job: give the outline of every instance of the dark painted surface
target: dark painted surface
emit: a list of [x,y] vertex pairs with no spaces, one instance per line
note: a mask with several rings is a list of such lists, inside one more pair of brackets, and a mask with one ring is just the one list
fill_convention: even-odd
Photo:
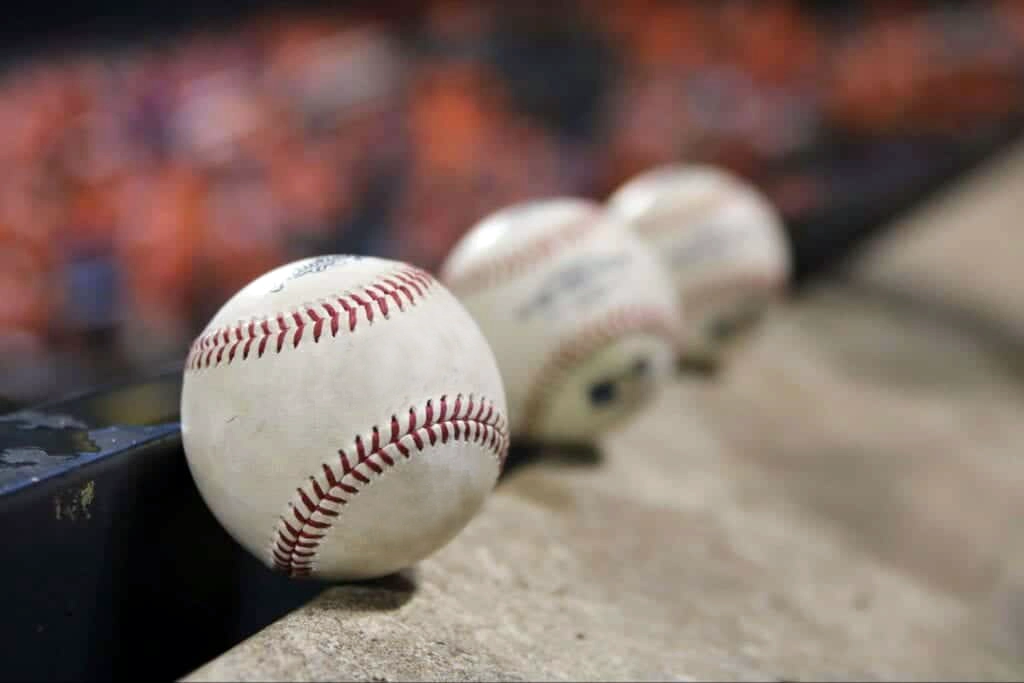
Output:
[[812,284],[819,278],[831,276],[896,219],[910,211],[1021,138],[1024,133],[1024,118],[1016,116],[991,129],[978,131],[956,144],[946,144],[930,138],[881,140],[852,142],[822,150],[804,165],[817,176],[827,179],[833,199],[824,211],[787,226],[791,239],[797,290]]
[[322,586],[290,580],[270,572],[233,542],[210,515],[193,484],[181,448],[179,428],[175,422],[145,426],[111,426],[81,419],[83,415],[102,416],[114,390],[0,418],[0,533],[4,539],[3,563],[0,567],[0,680],[102,680],[138,678],[172,681],[309,599]]

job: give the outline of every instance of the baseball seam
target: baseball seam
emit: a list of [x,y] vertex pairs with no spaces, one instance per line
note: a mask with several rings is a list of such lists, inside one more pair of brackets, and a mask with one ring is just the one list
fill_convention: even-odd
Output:
[[349,449],[338,449],[336,461],[322,464],[322,481],[311,475],[307,484],[299,487],[278,524],[269,550],[274,570],[296,577],[308,577],[313,571],[318,548],[344,507],[356,495],[389,469],[431,446],[457,441],[477,444],[497,458],[500,470],[504,465],[509,442],[506,419],[489,399],[459,393],[451,403],[446,394],[422,404],[423,417],[420,421],[416,407],[410,407],[404,420],[394,413],[390,419],[388,441],[382,441],[380,427],[372,426],[369,444],[358,434]]
[[632,226],[634,231],[639,235],[648,238],[661,234],[669,230],[677,230],[682,222],[691,223],[708,218],[727,201],[728,197],[724,192],[716,192],[700,198],[687,207],[677,207],[670,211],[660,212],[646,220],[626,219]]
[[355,332],[363,320],[369,325],[373,325],[378,316],[389,319],[393,307],[403,312],[406,306],[414,306],[425,297],[435,281],[430,275],[418,268],[407,266],[398,269],[370,283],[290,310],[248,320],[206,331],[193,342],[185,364],[186,371],[196,371],[234,362],[238,358],[245,360],[252,355],[260,359],[268,350],[280,354],[288,347],[297,348],[304,339],[312,339],[316,344],[327,331],[333,339],[346,327],[349,333]]
[[445,283],[452,291],[462,294],[489,288],[526,272],[533,266],[554,254],[559,248],[570,245],[581,236],[598,225],[601,221],[600,216],[588,215],[570,222],[562,228],[511,253],[485,260],[462,273],[445,277]]
[[579,332],[559,346],[537,374],[538,379],[533,383],[524,402],[523,416],[520,428],[524,431],[534,428],[545,410],[547,398],[563,381],[566,374],[583,359],[604,346],[630,333],[649,333],[666,338],[675,349],[679,341],[679,331],[676,324],[660,310],[652,308],[633,307],[615,309],[588,324]]

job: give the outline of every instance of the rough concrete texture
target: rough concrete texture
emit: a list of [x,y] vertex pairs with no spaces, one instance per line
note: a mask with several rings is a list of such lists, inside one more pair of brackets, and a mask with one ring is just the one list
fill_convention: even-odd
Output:
[[779,314],[718,381],[685,383],[666,392],[648,412],[604,442],[601,460],[552,456],[510,471],[479,517],[450,545],[409,572],[380,582],[329,588],[319,598],[188,676],[189,680],[422,680],[701,679],[788,680],[828,679],[1012,680],[1024,677],[1024,314],[1024,268],[1020,268],[1020,216],[1024,215],[1024,155],[1018,152],[918,214],[903,230],[879,244],[842,279],[818,289]]

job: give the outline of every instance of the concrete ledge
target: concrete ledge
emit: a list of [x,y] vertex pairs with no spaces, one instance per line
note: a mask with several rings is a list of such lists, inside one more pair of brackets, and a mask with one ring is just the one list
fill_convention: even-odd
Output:
[[[1020,189],[1024,187],[1024,156],[1018,153],[950,195],[956,199],[924,209],[925,224],[879,245],[845,282],[824,286],[779,315],[751,344],[731,372],[714,382],[689,382],[671,389],[637,421],[607,439],[601,462],[551,457],[513,471],[467,530],[440,553],[407,573],[379,582],[328,588],[318,599],[194,672],[187,680],[445,680],[694,679],[792,680],[819,679],[1019,680],[1024,674],[1024,378],[1017,364],[1024,321]],[[964,310],[987,321],[985,330],[963,317]],[[978,266],[966,265],[965,248]]]

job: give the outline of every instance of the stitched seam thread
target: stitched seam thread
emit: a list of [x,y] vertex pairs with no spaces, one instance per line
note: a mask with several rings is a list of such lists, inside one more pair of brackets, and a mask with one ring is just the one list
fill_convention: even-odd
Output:
[[639,220],[633,219],[630,223],[637,234],[649,238],[662,234],[669,231],[692,226],[693,222],[706,219],[725,204],[729,197],[725,192],[715,192],[697,199],[690,205],[660,212],[645,220]]
[[446,278],[446,283],[451,290],[463,294],[489,288],[527,272],[535,264],[546,259],[562,247],[573,244],[578,238],[598,225],[601,221],[594,216],[588,215],[573,222],[552,234],[539,239],[510,254],[493,258],[469,268],[463,273]]
[[604,346],[629,333],[640,332],[649,332],[669,340],[674,348],[679,342],[679,332],[674,324],[660,311],[653,309],[617,309],[590,324],[563,344],[553,353],[537,375],[538,379],[528,393],[523,409],[522,428],[525,432],[535,426],[544,411],[547,397],[563,380],[564,375],[582,359]]
[[231,363],[238,359],[245,360],[252,356],[259,358],[270,352],[281,353],[288,347],[295,348],[306,339],[318,343],[325,334],[335,337],[344,330],[353,334],[362,323],[372,325],[379,316],[388,319],[394,310],[404,311],[407,306],[414,306],[427,295],[434,282],[432,277],[418,268],[404,267],[363,286],[288,311],[251,319],[205,332],[194,341],[185,363],[186,371],[196,371]]
[[310,475],[308,483],[298,488],[285,514],[281,516],[270,551],[274,570],[296,577],[306,577],[312,573],[318,547],[346,505],[364,488],[390,468],[431,446],[457,441],[477,444],[498,458],[499,470],[504,466],[509,442],[505,418],[487,398],[458,394],[453,401],[446,395],[425,402],[420,416],[415,407],[410,407],[406,416],[391,415],[386,438],[378,426],[372,428],[369,443],[360,435],[355,437],[351,449],[340,449],[332,461],[322,464],[322,480]]

